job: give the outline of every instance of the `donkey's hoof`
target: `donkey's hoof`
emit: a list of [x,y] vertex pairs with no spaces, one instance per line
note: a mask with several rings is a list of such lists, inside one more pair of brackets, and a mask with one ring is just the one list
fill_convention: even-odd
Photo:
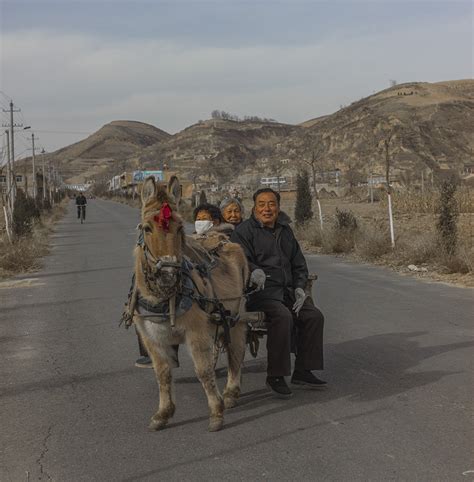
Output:
[[224,403],[225,409],[230,409],[234,408],[237,404],[237,399],[234,397],[224,397]]
[[162,429],[165,428],[168,423],[168,420],[164,419],[154,419],[152,418],[148,427],[149,430],[152,431],[157,431]]
[[216,418],[218,417],[214,418],[211,418],[209,424],[208,431],[211,432],[215,432],[221,430],[223,426],[223,419],[222,417]]

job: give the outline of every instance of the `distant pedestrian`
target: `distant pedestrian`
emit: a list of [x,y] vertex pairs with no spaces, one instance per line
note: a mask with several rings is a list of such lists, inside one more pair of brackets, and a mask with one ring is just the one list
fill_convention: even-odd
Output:
[[84,220],[85,218],[85,207],[87,204],[87,200],[83,193],[80,193],[76,198],[75,203],[76,201],[77,211],[77,218],[80,219],[81,213],[81,209],[84,209]]

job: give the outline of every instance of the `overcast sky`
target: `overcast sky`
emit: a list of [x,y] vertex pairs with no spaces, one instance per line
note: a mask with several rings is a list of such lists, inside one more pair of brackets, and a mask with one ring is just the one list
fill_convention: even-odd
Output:
[[[257,1],[226,0],[148,1],[137,0],[83,1],[3,0],[1,4],[1,106],[6,109],[10,97],[22,111],[15,120],[31,126],[39,138],[38,144],[49,152],[83,138],[109,121],[121,119],[144,121],[173,133],[209,116],[214,108],[241,115],[256,115],[274,118],[282,122],[295,123],[333,112],[343,105],[389,86],[389,80],[430,82],[473,77],[473,8],[471,2],[455,1],[307,1],[303,0]],[[16,155],[28,147],[25,131],[18,135]],[[2,114],[2,122],[8,122],[7,114]]]

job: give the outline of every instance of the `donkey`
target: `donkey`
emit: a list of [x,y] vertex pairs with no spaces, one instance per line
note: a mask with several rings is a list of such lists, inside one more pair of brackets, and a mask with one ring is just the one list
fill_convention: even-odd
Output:
[[[230,343],[227,348],[228,366],[228,377],[222,397],[218,389],[215,376],[214,345],[216,339],[223,332],[211,320],[210,313],[217,303],[209,300],[219,300],[231,316],[236,317],[243,304],[243,293],[248,280],[248,267],[246,258],[240,246],[233,243],[226,243],[221,247],[214,266],[205,274],[190,263],[186,255],[193,240],[184,234],[182,221],[176,210],[177,199],[156,184],[154,178],[147,178],[142,189],[141,232],[144,240],[135,247],[135,281],[142,305],[164,306],[167,317],[159,321],[146,314],[136,314],[133,319],[142,340],[151,358],[159,389],[159,406],[149,425],[150,430],[159,430],[165,427],[175,411],[172,388],[172,368],[177,366],[177,345],[185,343],[190,351],[197,375],[207,396],[210,411],[209,432],[222,429],[224,408],[234,407],[240,394],[241,366],[245,353],[247,324],[239,320],[230,330]],[[184,288],[193,293],[186,298],[183,294]]]

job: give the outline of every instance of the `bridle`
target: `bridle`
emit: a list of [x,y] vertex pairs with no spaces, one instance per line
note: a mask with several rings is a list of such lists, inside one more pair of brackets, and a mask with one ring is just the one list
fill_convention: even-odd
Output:
[[[137,227],[139,233],[137,245],[142,251],[141,263],[142,271],[148,292],[155,297],[156,301],[150,302],[140,295],[133,284],[129,296],[129,310],[122,315],[122,319],[128,327],[135,316],[142,316],[152,323],[155,318],[158,324],[164,320],[169,320],[171,327],[175,326],[176,319],[192,307],[195,302],[201,310],[208,314],[210,321],[216,325],[216,341],[218,336],[218,328],[222,327],[224,331],[224,340],[226,344],[230,343],[230,329],[239,321],[239,314],[234,315],[222,304],[227,301],[241,301],[253,292],[251,291],[238,296],[217,299],[214,293],[209,294],[203,293],[191,274],[194,268],[207,286],[205,279],[210,276],[210,272],[218,263],[217,259],[220,255],[216,252],[212,253],[206,251],[207,259],[199,263],[193,263],[186,255],[176,261],[170,260],[168,256],[158,257],[152,253],[146,241],[146,223],[157,221],[157,212],[149,214]],[[160,282],[164,269],[173,280],[174,284],[164,286]],[[149,312],[145,315],[136,314],[134,303]]]
[[[144,223],[140,223],[137,227],[139,234],[137,242],[137,246],[141,249],[143,254],[142,263],[142,268],[147,288],[154,296],[162,300],[165,295],[166,299],[175,295],[179,288],[180,284],[182,261],[180,260],[175,261],[168,259],[168,256],[160,257],[156,257],[151,251],[146,242]],[[176,278],[176,283],[172,286],[163,286],[163,283],[160,283],[161,276],[166,268],[168,275]],[[153,222],[160,213],[156,212],[148,216],[144,221]]]

